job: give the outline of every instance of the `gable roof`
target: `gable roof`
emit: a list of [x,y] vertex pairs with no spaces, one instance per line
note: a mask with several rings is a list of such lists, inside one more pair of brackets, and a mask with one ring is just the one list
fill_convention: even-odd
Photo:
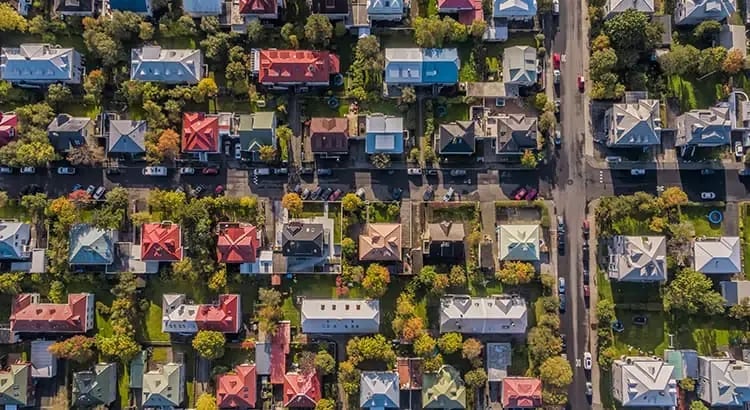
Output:
[[255,408],[257,399],[256,382],[256,366],[253,364],[240,364],[235,367],[231,373],[225,373],[216,376],[216,391],[217,403],[219,408]]
[[533,18],[537,12],[537,0],[493,0],[493,18],[500,18],[505,17],[510,18]]
[[641,99],[634,103],[622,103],[614,104],[607,114],[610,125],[607,143],[608,146],[625,147],[656,145],[661,145],[661,131],[660,104],[658,100],[646,99]]
[[309,128],[312,152],[330,152],[334,153],[343,152],[348,152],[348,141],[349,135],[347,118],[324,118],[316,117],[311,119]]
[[137,121],[133,120],[111,120],[108,138],[108,152],[113,153],[136,154],[145,153],[145,136],[147,129],[147,122],[144,120]]
[[299,83],[310,84],[329,84],[331,75],[339,73],[340,69],[340,61],[338,56],[327,51],[295,50],[285,50],[265,49],[263,50],[253,50],[257,55],[258,82],[265,84],[295,84]]
[[203,61],[202,52],[198,49],[163,49],[158,46],[146,46],[139,49],[131,49],[131,80],[158,82],[173,84],[197,84],[203,76]]
[[183,249],[181,241],[181,230],[179,225],[167,221],[160,223],[152,223],[144,224],[141,229],[141,259],[145,261],[159,261],[170,262],[182,260],[183,254]]
[[271,383],[276,385],[280,384],[284,384],[284,377],[286,370],[286,356],[290,353],[291,333],[291,323],[288,321],[281,321],[277,323],[277,330],[275,334],[271,335],[270,358],[270,379]]
[[210,116],[203,113],[183,113],[182,145],[182,152],[202,152],[215,153],[219,152],[219,122],[217,116]]
[[542,407],[542,384],[540,380],[536,378],[524,377],[508,377],[502,380],[502,402],[503,408],[537,408]]
[[276,118],[274,112],[256,112],[251,114],[240,114],[237,131],[239,135],[242,149],[246,151],[258,151],[260,146],[265,145],[274,145],[275,137]]
[[474,8],[474,3],[470,0],[438,0],[438,9],[441,10],[445,9],[456,10],[470,10]]
[[349,0],[308,0],[310,7],[310,12],[314,14],[333,15],[347,15],[349,12]]
[[70,240],[69,251],[69,263],[72,265],[108,265],[114,262],[114,250],[113,231],[106,231],[87,224],[74,224],[70,230],[69,235]]
[[111,10],[129,11],[140,14],[144,14],[151,15],[151,0],[107,0],[109,6]]
[[328,299],[306,298],[302,301],[301,312],[301,324],[303,333],[324,334],[354,334],[375,333],[379,332],[380,318],[379,300],[353,299]]
[[688,25],[697,24],[704,20],[712,20],[721,21],[727,18],[736,11],[736,2],[733,0],[681,0],[677,2],[675,9],[675,22],[679,25]]
[[228,263],[252,263],[256,261],[257,255],[257,251],[260,245],[258,237],[259,233],[256,227],[250,224],[238,223],[220,223],[218,229],[217,252],[217,258],[219,262]]
[[65,15],[92,15],[94,11],[94,0],[54,0],[53,10],[58,14]]
[[93,295],[88,293],[72,293],[68,294],[67,304],[40,303],[40,295],[35,293],[24,293],[16,296],[11,309],[10,324],[11,331],[22,333],[84,333],[93,327],[93,318],[89,314],[93,309]]
[[627,10],[632,9],[649,14],[654,14],[655,9],[653,0],[608,0],[605,5],[605,15],[610,15],[616,13],[621,13]]
[[10,141],[14,139],[17,134],[18,118],[15,113],[4,113],[0,112],[0,147],[7,145]]
[[503,56],[503,79],[504,83],[516,84],[524,86],[531,86],[537,82],[537,67],[538,63],[537,56],[537,50],[529,46],[512,46],[504,49]]
[[143,396],[142,407],[167,407],[165,408],[177,407],[181,404],[184,398],[184,392],[183,388],[184,378],[184,366],[180,363],[169,363],[161,366],[156,370],[146,372],[143,376],[143,385],[142,392]]
[[676,146],[695,145],[701,147],[713,147],[731,144],[731,139],[730,133],[731,127],[728,107],[723,106],[721,107],[712,107],[705,109],[691,110],[679,116],[676,120],[677,124],[676,141]]
[[194,17],[205,16],[219,16],[222,12],[222,0],[183,0],[183,9],[185,13]]
[[402,242],[402,231],[401,224],[377,223],[366,224],[364,231],[359,235],[359,261],[400,261],[402,258],[401,246]]
[[438,242],[464,242],[465,234],[463,223],[455,223],[451,221],[442,221],[439,223],[432,223],[428,224],[428,231],[430,240]]
[[389,84],[413,84],[418,85],[441,84],[455,84],[458,80],[458,73],[460,66],[460,61],[457,49],[453,48],[385,48],[385,82]]
[[11,260],[26,259],[30,257],[28,247],[30,244],[31,235],[30,224],[17,222],[3,221],[0,224],[0,260]]
[[733,280],[731,281],[721,281],[720,283],[721,293],[725,300],[725,304],[728,306],[732,306],[740,303],[745,298],[750,297],[750,281],[744,280]]
[[471,297],[467,295],[449,295],[441,298],[440,311],[440,333],[455,332],[467,334],[524,334],[527,328],[528,312],[525,300],[521,297],[506,295],[493,295],[489,297]]
[[9,369],[0,371],[0,405],[9,406],[16,406],[25,407],[28,405],[33,405],[33,394],[34,390],[30,386],[32,382],[31,373],[31,363],[16,363],[10,365]]
[[671,407],[677,404],[676,382],[672,376],[674,366],[668,364],[657,358],[647,357],[628,357],[623,360],[615,360],[612,366],[612,385],[614,398],[624,406]]
[[539,246],[540,240],[540,229],[539,225],[500,225],[500,235],[499,256],[500,260],[521,261],[538,261],[540,257],[540,250]]
[[750,401],[750,364],[740,360],[735,360],[728,358],[718,358],[702,356],[698,356],[698,362],[699,376],[697,392],[699,398],[712,406],[742,406]]
[[742,272],[741,257],[741,251],[739,237],[721,237],[719,238],[708,238],[701,240],[695,240],[694,245],[694,269],[705,274],[732,274]]
[[72,400],[74,406],[87,407],[102,405],[106,406],[111,404],[116,399],[117,391],[117,368],[115,363],[101,363],[95,365],[93,371],[89,370],[74,373],[72,387]]
[[444,365],[435,373],[426,373],[423,378],[422,401],[424,409],[447,409],[458,410],[466,408],[466,389],[458,371],[450,365]]
[[360,407],[367,409],[398,409],[400,396],[399,385],[399,375],[395,372],[365,371],[361,373],[360,390]]
[[314,408],[319,400],[322,398],[321,383],[316,371],[306,374],[302,374],[294,372],[287,373],[284,377],[283,399],[284,407],[299,407]]
[[521,153],[527,149],[537,149],[537,118],[527,116],[524,114],[500,114],[488,117],[486,121],[487,134],[496,138],[496,153],[500,154],[505,153],[516,154]]
[[49,44],[26,43],[16,48],[2,48],[1,52],[5,62],[0,68],[0,75],[2,79],[12,82],[57,82],[80,83],[80,66],[81,56],[77,51],[71,48],[58,48]]
[[372,17],[373,15],[402,16],[404,12],[404,4],[402,0],[367,0],[367,13]]
[[608,267],[609,277],[618,281],[637,282],[663,282],[667,280],[666,257],[666,238],[662,236],[620,236],[612,237],[612,243],[609,249],[609,262]]
[[441,155],[452,154],[472,154],[475,150],[475,141],[476,125],[474,121],[455,121],[450,123],[441,124],[439,130],[439,152]]
[[283,225],[282,232],[282,254],[285,256],[323,256],[324,240],[324,229],[323,224],[315,223],[308,223],[297,221],[293,221]]
[[240,14],[262,15],[265,14],[277,14],[277,1],[273,0],[240,0],[239,6],[239,10]]
[[164,294],[162,298],[162,332],[194,333],[200,330],[210,330],[225,333],[237,333],[241,325],[241,313],[240,294],[225,294],[219,295],[217,304],[193,304],[188,302],[184,294]]
[[365,122],[366,142],[365,152],[368,154],[383,153],[396,154],[403,153],[404,147],[404,133],[403,118],[376,113],[367,115]]

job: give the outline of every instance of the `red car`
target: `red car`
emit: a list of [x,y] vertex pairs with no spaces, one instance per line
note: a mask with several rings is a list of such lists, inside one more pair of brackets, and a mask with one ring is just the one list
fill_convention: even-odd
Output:
[[531,187],[525,197],[525,199],[530,201],[535,199],[537,196],[538,192],[536,189],[532,188]]
[[587,300],[590,296],[590,289],[589,285],[584,285],[583,288],[584,294],[584,296]]
[[559,53],[554,53],[553,56],[553,65],[554,69],[559,70],[560,68],[561,57]]
[[208,167],[210,168],[203,168],[202,173],[204,175],[218,175],[219,173],[219,172],[218,168]]
[[583,234],[585,239],[588,239],[590,231],[590,227],[589,222],[588,220],[584,220],[582,226]]
[[522,200],[526,194],[527,192],[527,190],[526,189],[522,187],[516,192],[514,196],[514,200]]
[[579,75],[577,80],[578,86],[580,92],[583,92],[585,87],[585,82],[584,77]]

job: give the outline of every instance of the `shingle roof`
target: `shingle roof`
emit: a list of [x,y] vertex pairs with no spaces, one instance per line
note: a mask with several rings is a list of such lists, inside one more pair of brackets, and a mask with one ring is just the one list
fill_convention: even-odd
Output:
[[402,0],[367,0],[367,14],[371,16],[402,16],[404,12],[404,4]]
[[677,25],[691,25],[698,24],[702,21],[707,20],[711,20],[722,21],[728,17],[736,11],[736,0],[682,0],[677,2],[675,9],[675,21]]
[[94,11],[94,0],[55,0],[53,8],[57,14],[66,15],[92,15]]
[[202,77],[203,67],[202,52],[198,49],[163,49],[158,46],[146,46],[140,49],[132,49],[131,54],[131,80],[158,82],[173,84],[197,84]]
[[401,224],[376,223],[366,225],[364,231],[359,237],[359,260],[364,261],[400,261],[402,258],[401,250],[402,236],[402,231]]
[[453,48],[438,49],[434,48],[386,48],[385,53],[385,82],[389,84],[413,84],[417,85],[442,84],[455,84],[458,80],[458,73],[460,66],[460,61],[457,49]]
[[424,409],[443,409],[460,410],[466,408],[466,389],[458,371],[450,365],[444,365],[439,369],[437,373],[425,373],[422,392],[422,403]]
[[492,116],[487,118],[487,131],[490,136],[496,137],[496,153],[500,154],[505,153],[520,153],[527,149],[537,149],[537,118],[533,117],[529,117],[524,114],[501,114]]
[[455,121],[450,123],[441,124],[439,130],[439,152],[441,155],[456,154],[472,154],[475,150],[475,141],[476,125],[474,121]]
[[700,388],[696,389],[699,398],[712,407],[727,407],[732,406],[738,408],[747,404],[750,400],[750,364],[740,360],[735,360],[728,358],[721,358],[698,356],[699,377],[698,384]]
[[322,224],[295,222],[284,224],[282,232],[282,252],[284,256],[323,256],[324,234],[324,229]]
[[277,14],[277,1],[273,0],[240,0],[239,10],[241,14],[262,15]]
[[0,405],[9,406],[16,406],[25,407],[28,405],[33,405],[33,388],[29,388],[32,382],[31,375],[31,364],[26,363],[20,364],[11,364],[9,369],[0,371]]
[[525,18],[532,18],[536,15],[537,9],[537,4],[536,0],[494,0],[493,7],[493,17],[497,18],[501,17],[514,18],[520,17]]
[[165,408],[177,407],[181,404],[184,398],[184,364],[168,363],[155,370],[146,372],[143,376],[143,387],[142,392],[143,396],[142,407],[167,407]]
[[73,117],[68,114],[58,114],[47,127],[48,136],[51,143],[57,151],[66,151],[74,147],[83,146],[86,142],[85,137],[88,131],[87,129],[91,123],[91,119],[87,117]]
[[88,224],[76,224],[71,229],[69,233],[70,242],[69,251],[69,263],[72,265],[110,265],[114,260],[114,253],[113,232],[100,229]]
[[500,235],[499,256],[500,260],[517,261],[538,261],[540,257],[540,229],[539,225],[509,225],[505,224],[500,226]]
[[0,147],[7,145],[10,141],[14,139],[17,134],[18,118],[14,113],[0,113]]
[[349,136],[348,127],[348,118],[323,118],[317,117],[311,119],[309,128],[312,152],[348,152],[348,140]]
[[605,7],[605,15],[609,15],[615,13],[621,13],[627,10],[632,9],[645,13],[651,14],[655,12],[654,4],[654,0],[608,0]]
[[512,355],[512,351],[511,344],[506,342],[500,343],[491,342],[486,344],[486,362],[488,381],[493,382],[501,381],[507,377],[507,368],[511,365]]
[[503,79],[504,83],[518,84],[524,86],[531,86],[537,82],[537,50],[529,46],[512,46],[504,49],[503,60]]
[[628,357],[623,360],[615,360],[612,366],[612,385],[614,398],[624,406],[649,407],[672,407],[677,405],[677,398],[676,383],[672,376],[674,367],[657,358],[647,357]]
[[386,372],[366,371],[361,373],[360,390],[360,407],[366,409],[380,410],[387,409],[399,409],[399,404],[400,393],[399,384],[399,375],[395,372]]
[[642,99],[635,103],[628,103],[614,104],[612,108],[607,112],[607,117],[610,122],[610,126],[607,144],[609,146],[626,147],[637,147],[661,144],[661,133],[660,104],[658,100]]
[[349,0],[309,0],[310,8],[311,13],[317,14],[330,15],[345,15],[349,13]]
[[162,302],[162,332],[194,333],[200,330],[210,330],[225,333],[237,333],[241,325],[241,302],[240,295],[234,294],[225,294],[219,295],[217,304],[193,304],[188,302],[184,294],[164,294]]
[[204,113],[183,113],[182,145],[182,151],[187,153],[198,152],[216,153],[219,152],[219,122],[217,116],[211,116]]
[[467,295],[450,295],[441,298],[440,311],[440,333],[455,332],[470,334],[524,334],[527,328],[528,312],[526,302],[523,298],[506,295],[494,295],[490,297],[471,297]]
[[217,16],[221,14],[222,10],[222,0],[183,0],[183,9],[186,14],[193,16]]
[[726,301],[726,306],[732,306],[738,304],[745,298],[750,296],[750,281],[744,280],[735,280],[731,281],[721,281],[720,283],[721,293]]
[[696,240],[694,243],[694,266],[696,270],[705,274],[733,274],[742,272],[741,259],[741,250],[739,237],[721,237],[719,238],[709,238],[702,240]]
[[151,0],[107,0],[111,10],[128,11],[140,14],[151,14]]
[[144,120],[139,121],[129,120],[111,120],[108,138],[108,153],[140,154],[145,152],[145,134],[147,130],[147,122]]
[[246,151],[257,151],[261,145],[274,145],[274,136],[276,121],[275,112],[257,112],[252,114],[241,114],[239,117],[238,129],[237,129],[240,139],[242,149]]
[[17,222],[0,222],[0,259],[8,260],[9,259],[25,259],[29,257],[24,248],[30,244],[31,233],[29,224]]

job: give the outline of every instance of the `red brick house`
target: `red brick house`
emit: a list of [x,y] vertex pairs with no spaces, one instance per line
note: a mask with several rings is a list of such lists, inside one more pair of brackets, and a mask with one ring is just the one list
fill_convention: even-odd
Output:
[[209,116],[204,113],[183,113],[182,144],[182,152],[187,153],[217,153],[220,151],[219,130],[219,118],[216,116]]
[[259,232],[255,226],[249,224],[235,223],[220,223],[218,229],[217,252],[217,258],[219,262],[235,264],[248,263],[252,263],[256,262],[258,249],[260,245],[259,236]]
[[293,85],[326,86],[330,84],[331,76],[340,72],[340,61],[338,56],[327,51],[293,50],[253,50],[254,69],[259,83],[270,86],[288,86]]
[[95,314],[94,294],[84,293],[69,294],[67,304],[41,303],[40,295],[36,293],[24,293],[16,296],[12,305],[10,320],[10,331],[21,333],[84,333],[94,328]]
[[181,260],[183,256],[183,249],[181,241],[181,230],[179,225],[168,221],[167,222],[143,224],[141,232],[141,257],[142,261],[172,262]]
[[218,407],[222,409],[252,409],[256,408],[257,395],[256,384],[256,368],[254,364],[240,364],[235,367],[233,372],[219,375],[216,378],[216,394]]

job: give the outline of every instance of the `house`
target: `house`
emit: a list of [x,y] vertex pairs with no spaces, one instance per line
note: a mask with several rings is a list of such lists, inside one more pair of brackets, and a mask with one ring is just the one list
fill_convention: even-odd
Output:
[[503,82],[507,85],[514,85],[518,87],[530,87],[537,83],[538,79],[538,74],[537,70],[539,63],[537,57],[537,50],[529,46],[512,46],[504,49],[503,56]]
[[741,255],[742,252],[739,237],[722,237],[718,238],[712,238],[696,239],[694,243],[694,269],[705,274],[717,274],[728,275],[742,272]]
[[5,47],[0,50],[0,78],[16,85],[45,85],[54,83],[75,84],[81,84],[84,67],[82,62],[81,55],[74,48],[59,48],[50,44],[40,44],[26,43],[14,48]]
[[135,244],[131,242],[117,242],[115,245],[115,257],[113,263],[107,266],[105,273],[116,274],[123,272],[130,272],[136,274],[149,274],[158,273],[159,265],[159,261],[146,261],[142,260],[142,248],[140,244]]
[[476,128],[476,123],[473,121],[455,121],[450,123],[442,124],[440,126],[435,146],[438,147],[438,151],[440,155],[471,155],[475,152]]
[[239,14],[249,17],[254,17],[258,19],[273,20],[278,18],[278,2],[275,0],[239,0]]
[[637,11],[651,15],[654,14],[655,10],[654,0],[607,0],[604,5],[603,10],[604,18],[607,19],[611,18],[618,14],[625,12],[626,10],[633,9]]
[[704,21],[709,20],[722,21],[726,19],[736,11],[736,4],[735,0],[678,0],[675,9],[674,17],[676,25],[696,25]]
[[427,373],[423,375],[422,406],[425,409],[443,409],[460,410],[466,408],[466,389],[459,373],[456,369],[449,365],[444,365],[435,373]]
[[366,334],[379,332],[380,318],[379,300],[349,299],[312,299],[306,298],[302,301],[301,312],[301,325],[303,333],[316,334]]
[[508,376],[507,371],[508,367],[511,365],[512,355],[511,343],[503,343],[491,342],[486,344],[486,370],[489,382],[500,382]]
[[196,333],[201,330],[208,330],[231,334],[238,333],[242,323],[241,296],[237,294],[225,294],[219,295],[217,304],[194,304],[188,301],[184,294],[164,294],[162,304],[162,331],[166,333],[176,333],[185,334]]
[[277,86],[286,87],[295,85],[316,86],[330,86],[331,76],[340,73],[340,61],[338,55],[325,51],[299,50],[253,49],[252,54],[252,71],[257,77],[259,83],[268,86]]
[[145,46],[139,49],[131,49],[131,80],[154,82],[169,84],[197,84],[203,77],[204,66],[202,52],[198,49],[163,49],[159,46]]
[[423,360],[420,358],[409,358],[399,357],[397,360],[397,370],[399,377],[400,390],[421,390],[423,377]]
[[0,147],[7,145],[10,141],[14,140],[17,134],[18,118],[16,114],[11,112],[5,113],[0,112]]
[[22,260],[30,258],[31,227],[30,224],[11,221],[0,221],[0,260]]
[[117,367],[115,363],[100,363],[95,365],[93,370],[82,371],[73,373],[72,394],[72,403],[75,408],[89,408],[97,406],[108,406],[116,400],[118,387],[117,380]]
[[114,244],[116,232],[112,230],[106,230],[100,229],[88,224],[74,224],[70,230],[69,235],[69,256],[68,260],[71,265],[109,265],[113,263],[114,259]]
[[440,259],[451,259],[456,260],[463,259],[465,250],[465,233],[463,223],[455,223],[447,221],[443,221],[439,223],[431,223],[427,225],[427,230],[423,236],[423,253],[431,258]]
[[475,21],[484,21],[483,5],[481,0],[438,0],[438,10],[440,13],[451,14],[457,14],[459,23],[466,25],[470,25]]
[[348,118],[323,118],[317,117],[310,120],[309,133],[312,152],[316,154],[334,155],[337,154],[348,154],[349,126]]
[[56,16],[92,16],[94,12],[94,8],[95,0],[54,0],[53,5],[53,11]]
[[642,99],[632,103],[616,103],[606,111],[604,119],[605,126],[608,130],[607,141],[607,146],[615,148],[634,148],[661,145],[661,131],[660,104],[658,100],[648,99]]
[[728,50],[735,49],[739,50],[742,54],[743,57],[747,55],[747,48],[745,44],[746,39],[745,34],[745,29],[743,25],[724,24],[719,34],[719,44]]
[[698,397],[712,407],[743,407],[750,403],[750,363],[725,357],[716,357],[698,356],[698,371],[699,375],[696,390]]
[[609,262],[608,266],[609,278],[625,282],[663,282],[667,281],[666,246],[666,238],[662,236],[624,236],[620,235],[612,238],[612,243],[609,248]]
[[256,409],[257,395],[256,365],[246,363],[235,366],[232,372],[221,374],[216,376],[216,390],[217,404],[220,409]]
[[511,225],[505,224],[499,226],[499,259],[502,261],[523,261],[536,262],[540,260],[540,249],[541,237],[539,225]]
[[441,298],[440,315],[440,333],[456,332],[466,334],[496,334],[519,335],[526,334],[528,316],[526,302],[523,298],[517,296],[503,295],[493,295],[489,297],[471,297],[467,295],[448,295]]
[[181,147],[183,153],[194,153],[203,154],[220,152],[219,129],[219,122],[217,116],[206,115],[205,113],[183,113],[182,142]]
[[731,140],[731,126],[729,112],[729,108],[725,106],[723,107],[713,107],[706,109],[698,109],[689,111],[676,118],[677,127],[675,144],[679,147],[686,146],[711,147],[716,147],[730,144]]
[[89,117],[73,117],[68,114],[58,114],[47,127],[47,131],[50,142],[58,152],[66,152],[75,147],[79,147],[85,145],[88,137],[94,134],[94,123]]
[[390,86],[401,86],[405,85],[418,86],[443,85],[455,85],[458,81],[458,74],[460,66],[460,61],[457,49],[453,48],[448,49],[426,48],[385,48],[385,73],[384,82]]
[[498,19],[502,18],[508,20],[529,22],[536,16],[537,10],[537,4],[536,0],[493,0],[493,18]]
[[348,0],[307,0],[311,14],[322,14],[329,18],[330,21],[343,20],[349,16],[350,6]]
[[56,342],[49,340],[32,340],[31,343],[30,359],[32,367],[32,379],[54,379],[57,375],[57,366],[58,360],[50,352],[50,347]]
[[284,256],[303,257],[322,257],[325,253],[326,236],[324,230],[323,224],[306,223],[297,221],[293,221],[283,225],[282,238],[282,253]]
[[499,114],[487,117],[485,126],[486,130],[486,135],[495,139],[495,152],[499,155],[521,155],[527,150],[537,150],[537,118],[533,117],[529,117],[524,114]]
[[405,9],[403,0],[367,0],[366,7],[368,17],[370,22],[381,21],[392,21],[397,22],[403,19]]
[[402,229],[401,224],[379,223],[370,223],[365,226],[364,230],[359,237],[359,245],[358,249],[360,261],[378,261],[382,262],[395,261],[401,261],[402,257]]
[[403,154],[404,150],[404,135],[403,118],[378,113],[367,115],[365,125],[366,131],[365,152],[370,155],[377,154]]
[[209,16],[218,16],[222,14],[222,0],[183,0],[183,9],[184,13],[194,18],[197,18]]
[[152,5],[151,0],[104,0],[103,2],[104,12],[101,14],[108,14],[114,11],[127,11],[146,16],[152,16]]
[[181,260],[183,256],[182,238],[180,226],[169,221],[164,221],[160,223],[149,223],[142,225],[141,232],[141,260],[145,261],[166,262],[173,262]]
[[360,408],[374,410],[399,409],[400,396],[399,381],[399,377],[398,373],[391,371],[387,372],[377,371],[361,371],[360,390]]
[[238,124],[238,134],[242,151],[252,153],[253,159],[259,159],[259,151],[261,146],[269,146],[276,147],[276,133],[277,120],[274,112],[257,112],[250,114],[240,114]]
[[504,409],[535,409],[543,406],[542,397],[542,382],[538,378],[526,377],[506,377],[502,382],[501,388],[502,392],[501,402]]
[[68,293],[68,302],[63,304],[41,303],[41,296],[37,293],[24,293],[16,296],[11,308],[10,323],[11,332],[26,333],[48,333],[52,334],[67,333],[85,333],[94,328],[95,316],[95,310],[94,295],[89,293]]
[[236,264],[255,263],[260,243],[261,232],[253,225],[242,223],[232,223],[226,222],[218,224],[217,259],[220,263]]
[[29,407],[35,405],[35,390],[32,383],[31,370],[31,363],[12,363],[8,369],[0,371],[0,405],[7,409]]
[[733,306],[741,303],[746,298],[750,298],[750,281],[742,280],[734,280],[730,281],[722,281],[719,283],[722,296],[724,297],[726,306]]
[[145,136],[147,129],[147,122],[144,120],[134,121],[136,120],[112,120],[109,124],[109,131],[107,141],[107,152],[110,154],[116,154],[134,156],[145,154]]
[[160,366],[158,369],[145,372],[143,376],[142,399],[141,404],[143,408],[155,408],[168,409],[180,407],[181,403],[185,400],[185,366],[181,363],[169,363]]
[[284,407],[293,408],[315,408],[316,404],[322,397],[321,385],[320,378],[315,370],[311,373],[305,374],[294,372],[287,373],[284,377],[283,399]]
[[675,379],[671,376],[675,367],[656,357],[626,357],[613,361],[612,368],[612,391],[614,399],[624,407],[672,407],[677,405],[677,387]]
[[673,378],[676,380],[681,380],[685,378],[698,379],[698,355],[696,350],[688,349],[665,349],[663,357],[665,361],[674,367],[673,374]]
[[274,334],[260,332],[256,344],[255,355],[256,373],[260,376],[269,376],[271,385],[283,385],[286,371],[287,356],[290,352],[291,334],[291,325],[289,321],[280,321]]

